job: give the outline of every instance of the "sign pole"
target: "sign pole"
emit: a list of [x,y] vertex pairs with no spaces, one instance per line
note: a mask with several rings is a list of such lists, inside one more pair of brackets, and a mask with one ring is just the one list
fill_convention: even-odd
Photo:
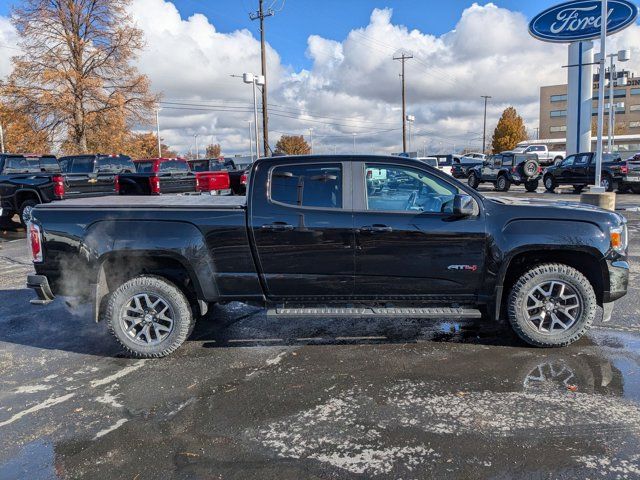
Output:
[[607,16],[608,18],[607,0],[601,0],[602,8],[601,14],[600,55],[599,93],[598,96],[598,115],[597,136],[595,181],[594,186],[590,189],[595,193],[601,193],[605,190],[601,186],[601,176],[603,149],[604,117],[605,76],[606,58]]

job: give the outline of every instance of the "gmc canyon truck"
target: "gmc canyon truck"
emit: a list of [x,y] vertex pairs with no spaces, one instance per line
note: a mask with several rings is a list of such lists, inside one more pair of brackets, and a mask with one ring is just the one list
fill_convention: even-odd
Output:
[[[610,318],[614,301],[626,294],[629,274],[626,219],[617,213],[578,204],[486,197],[445,174],[415,159],[378,156],[326,156],[271,157],[254,162],[246,197],[177,196],[161,197],[109,197],[65,201],[35,207],[28,229],[35,272],[26,282],[39,296],[31,302],[46,304],[56,295],[79,297],[93,304],[93,316],[106,322],[120,345],[139,357],[162,357],[176,350],[188,337],[197,318],[205,315],[210,304],[238,301],[268,307],[268,315],[287,317],[387,317],[450,318],[480,317],[492,322],[506,317],[517,334],[529,344],[542,347],[566,346],[582,337],[595,319],[598,306],[603,308],[605,321]],[[367,188],[373,172],[384,171],[386,181],[381,189]]]

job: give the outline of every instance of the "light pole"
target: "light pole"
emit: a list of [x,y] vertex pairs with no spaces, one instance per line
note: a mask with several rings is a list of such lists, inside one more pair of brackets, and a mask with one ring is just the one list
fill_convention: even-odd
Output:
[[603,149],[604,113],[605,87],[606,44],[607,28],[607,22],[603,20],[608,18],[608,4],[607,0],[601,0],[601,23],[600,46],[600,51],[599,62],[600,66],[599,79],[598,106],[597,131],[596,158],[596,162],[595,183],[591,190],[595,193],[603,193],[604,189],[601,186],[601,173]]
[[249,131],[249,141],[250,145],[251,159],[253,163],[254,157],[253,159],[254,154],[253,149],[253,142],[252,138],[253,134],[252,129],[252,121],[250,120],[248,121]]
[[161,144],[160,132],[159,119],[159,110],[157,107],[156,112],[156,123],[158,151],[158,157],[160,158],[162,157]]
[[[609,115],[608,138],[607,148],[609,153],[613,153],[615,122],[615,110],[618,104],[614,104],[614,87],[618,85],[614,58],[617,58],[621,63],[630,60],[630,50],[621,50],[606,56],[610,59],[609,84]],[[623,76],[622,84],[626,84],[625,78]]]
[[412,151],[412,126],[415,120],[415,116],[413,115],[406,115],[406,121],[408,125],[409,135],[409,151]]
[[352,134],[353,136],[353,153],[356,154],[356,135],[358,134],[354,133]]
[[199,159],[199,155],[198,138],[198,134],[194,134],[193,136],[194,138],[195,149],[196,155],[196,160]]
[[310,138],[310,154],[313,154],[313,128],[309,128]]
[[493,97],[486,95],[481,96],[481,98],[484,98],[484,112],[483,133],[483,145],[482,154],[486,153],[486,125],[487,111],[487,107],[488,99],[492,98]]
[[[265,85],[265,77],[262,75],[256,75],[252,73],[243,73],[243,79],[244,83],[253,85],[254,112],[255,131],[256,139],[256,158],[259,157],[259,151],[258,122],[257,98],[256,85]],[[266,144],[265,146],[265,152],[266,150]]]

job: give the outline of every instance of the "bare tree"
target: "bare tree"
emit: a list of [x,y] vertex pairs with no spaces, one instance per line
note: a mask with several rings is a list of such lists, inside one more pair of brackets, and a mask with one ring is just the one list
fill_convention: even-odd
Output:
[[68,149],[86,153],[88,147],[87,134],[89,125],[98,121],[100,117],[108,118],[112,110],[124,112],[127,124],[148,124],[158,98],[150,93],[148,78],[131,65],[144,44],[142,31],[136,28],[126,9],[130,0],[24,0],[22,5],[12,10],[12,21],[20,36],[19,45],[24,54],[12,58],[14,69],[3,91],[8,100],[15,106],[34,115],[40,127],[54,136],[61,133],[65,136]]

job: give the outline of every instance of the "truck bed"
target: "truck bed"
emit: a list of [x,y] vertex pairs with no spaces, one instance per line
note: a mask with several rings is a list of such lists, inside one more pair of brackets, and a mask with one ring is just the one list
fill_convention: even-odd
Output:
[[246,207],[246,196],[214,196],[206,194],[200,195],[167,195],[145,196],[120,196],[116,195],[90,198],[82,198],[65,200],[38,206],[38,209],[76,209],[80,208],[105,209],[160,209],[164,208],[197,209],[242,209]]

